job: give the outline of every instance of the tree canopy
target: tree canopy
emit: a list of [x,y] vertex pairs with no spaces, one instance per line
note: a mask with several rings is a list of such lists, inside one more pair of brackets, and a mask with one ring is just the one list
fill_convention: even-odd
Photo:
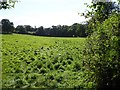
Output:
[[0,9],[9,9],[14,7],[16,2],[19,2],[16,0],[0,0]]
[[12,21],[11,23],[8,19],[3,19],[1,20],[2,28],[2,33],[13,33],[14,29],[14,25]]
[[86,4],[87,6],[90,10],[85,10],[87,11],[81,14],[81,15],[85,17],[86,18],[91,18],[88,22],[89,26],[88,24],[88,30],[87,30],[90,36],[93,31],[93,28],[97,27],[97,22],[101,23],[107,19],[114,13],[120,13],[120,11],[119,4],[116,4],[116,2],[96,2],[95,4],[94,0],[91,5]]

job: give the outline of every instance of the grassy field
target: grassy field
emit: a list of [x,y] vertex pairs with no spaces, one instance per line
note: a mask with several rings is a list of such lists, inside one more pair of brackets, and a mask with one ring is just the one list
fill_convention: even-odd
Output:
[[28,88],[26,87],[35,88],[84,88],[85,86],[84,79],[83,78],[84,74],[81,70],[82,65],[81,60],[82,62],[82,54],[81,54],[84,47],[85,42],[85,38],[70,38],[50,37],[41,37],[37,36],[23,35],[14,34],[12,35],[2,35],[2,83],[2,87],[7,88]]

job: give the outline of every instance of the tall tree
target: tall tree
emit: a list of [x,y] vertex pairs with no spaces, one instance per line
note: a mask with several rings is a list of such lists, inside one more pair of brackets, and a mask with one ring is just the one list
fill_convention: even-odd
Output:
[[18,25],[15,30],[16,32],[17,33],[22,34],[26,34],[27,33],[26,28],[22,25]]
[[2,28],[2,33],[12,33],[14,31],[14,27],[13,22],[11,22],[7,19],[3,19],[1,20]]
[[41,26],[37,29],[36,34],[37,35],[39,35],[44,36],[45,34],[44,28],[45,27]]
[[29,25],[24,25],[25,28],[27,32],[33,32],[33,27]]

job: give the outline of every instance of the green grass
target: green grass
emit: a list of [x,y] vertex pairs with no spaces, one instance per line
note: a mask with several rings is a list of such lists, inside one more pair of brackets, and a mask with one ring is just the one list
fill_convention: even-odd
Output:
[[82,51],[84,47],[85,43],[85,38],[74,38],[46,37],[23,35],[14,34],[12,35],[2,35],[2,83],[2,87],[7,88],[24,88],[28,87],[35,88],[39,87],[40,88],[84,88],[85,86],[83,78],[84,74],[81,70],[82,66],[81,60],[82,62]]

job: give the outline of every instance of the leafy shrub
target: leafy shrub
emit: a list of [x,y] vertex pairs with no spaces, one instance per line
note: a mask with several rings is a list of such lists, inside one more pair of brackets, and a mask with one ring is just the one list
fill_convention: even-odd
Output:
[[85,67],[86,68],[92,72],[96,73],[95,74],[94,77],[96,81],[98,90],[99,89],[106,88],[110,88],[114,89],[119,87],[120,83],[120,60],[119,62],[120,58],[120,15],[118,14],[114,14],[111,16],[102,23],[102,24],[98,22],[97,24],[97,28],[94,28],[94,32],[92,34],[90,38],[88,38],[86,48],[84,52],[84,59],[83,64]]

